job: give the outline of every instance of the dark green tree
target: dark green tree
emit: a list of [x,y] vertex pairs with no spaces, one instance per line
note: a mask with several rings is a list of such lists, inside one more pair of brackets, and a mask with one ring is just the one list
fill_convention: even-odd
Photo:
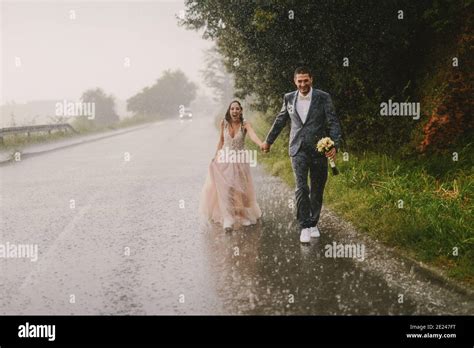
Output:
[[[456,28],[465,5],[462,1],[364,0],[308,0],[304,1],[282,0],[227,1],[211,0],[186,0],[186,17],[179,23],[189,29],[203,30],[203,37],[214,41],[228,71],[234,75],[236,95],[241,98],[252,96],[253,107],[268,112],[270,120],[280,107],[282,94],[295,89],[292,81],[294,69],[300,65],[307,65],[314,71],[314,87],[327,91],[332,95],[348,144],[361,148],[382,148],[389,152],[409,143],[416,125],[411,118],[380,117],[380,103],[389,100],[402,101],[418,101],[416,77],[427,61],[426,47],[433,44],[433,32],[441,27],[446,19],[439,11],[449,9],[449,20],[444,26],[449,29]],[[429,18],[434,16],[443,22],[434,28]]]
[[111,95],[107,95],[100,87],[95,89],[91,89],[86,91],[82,94],[81,101],[85,103],[95,103],[95,118],[93,121],[96,125],[103,126],[113,124],[119,121],[119,117],[115,111],[115,98]]

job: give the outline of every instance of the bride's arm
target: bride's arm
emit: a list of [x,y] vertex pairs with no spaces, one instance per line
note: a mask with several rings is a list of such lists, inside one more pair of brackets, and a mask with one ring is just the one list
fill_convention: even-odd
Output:
[[224,142],[224,120],[222,120],[221,123],[220,127],[221,129],[220,134],[219,141],[217,145],[217,149],[214,158],[216,157],[219,151],[220,150],[222,149]]
[[244,127],[247,131],[248,134],[252,141],[260,147],[261,147],[263,143],[262,142],[257,135],[251,126],[251,125],[247,120],[244,125]]

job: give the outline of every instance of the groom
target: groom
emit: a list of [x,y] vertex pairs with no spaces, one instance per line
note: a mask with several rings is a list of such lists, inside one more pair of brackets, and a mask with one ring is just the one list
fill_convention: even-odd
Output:
[[[271,146],[279,135],[290,118],[291,124],[289,144],[289,152],[296,183],[296,191],[297,218],[301,229],[300,242],[309,243],[311,237],[319,237],[320,235],[317,225],[320,215],[322,204],[324,187],[327,179],[328,167],[327,158],[334,158],[341,142],[341,130],[330,95],[323,91],[312,88],[313,79],[310,70],[306,67],[298,67],[294,73],[294,82],[298,90],[285,94],[282,107],[261,147],[262,151],[268,152]],[[329,135],[336,147],[324,155],[316,151],[317,141],[326,136],[326,128],[329,128]],[[310,187],[308,187],[308,171],[310,176]]]

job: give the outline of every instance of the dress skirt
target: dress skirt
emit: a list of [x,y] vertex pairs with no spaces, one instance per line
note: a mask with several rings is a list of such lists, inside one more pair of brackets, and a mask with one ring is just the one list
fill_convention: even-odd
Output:
[[207,176],[201,194],[199,207],[200,217],[208,222],[224,223],[224,218],[232,223],[241,224],[246,221],[255,224],[262,214],[259,206],[256,200],[256,196],[250,169],[249,163],[224,163],[212,160],[209,166]]

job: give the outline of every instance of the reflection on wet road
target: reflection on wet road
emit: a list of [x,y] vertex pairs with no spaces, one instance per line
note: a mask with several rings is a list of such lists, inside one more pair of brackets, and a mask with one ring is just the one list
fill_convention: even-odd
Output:
[[[220,297],[226,299],[224,303],[228,311],[239,314],[403,314],[416,312],[416,304],[406,299],[402,304],[398,303],[397,292],[389,288],[383,280],[355,267],[354,260],[341,258],[336,259],[325,257],[325,245],[333,243],[333,239],[324,232],[320,238],[314,238],[309,246],[298,243],[299,234],[295,226],[283,224],[265,217],[263,223],[225,234],[219,226],[213,226],[206,235],[208,247],[209,262],[212,266]],[[292,210],[279,209],[275,206],[280,221],[292,221]],[[274,194],[274,189],[267,193]]]

